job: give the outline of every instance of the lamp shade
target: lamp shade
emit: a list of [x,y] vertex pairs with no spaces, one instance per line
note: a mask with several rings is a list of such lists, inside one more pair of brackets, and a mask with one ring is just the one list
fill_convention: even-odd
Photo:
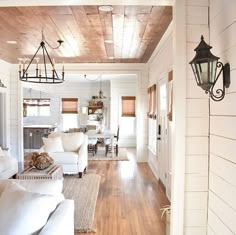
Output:
[[204,36],[201,36],[201,41],[197,47],[195,48],[196,54],[192,61],[190,63],[198,86],[200,86],[203,90],[208,91],[209,91],[212,86],[214,85],[216,78],[217,64],[219,59],[220,58],[215,56],[209,51],[212,47],[207,44],[204,40]]

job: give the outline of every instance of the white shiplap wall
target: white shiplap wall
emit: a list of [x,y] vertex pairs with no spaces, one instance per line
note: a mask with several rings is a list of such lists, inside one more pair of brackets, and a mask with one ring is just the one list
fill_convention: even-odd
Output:
[[236,0],[210,0],[210,41],[213,54],[217,55],[223,63],[229,62],[231,67],[231,84],[224,99],[220,102],[211,102],[210,147],[210,171],[209,194],[208,219],[208,235],[217,234],[231,235],[236,234],[236,180],[236,161],[235,157],[236,135],[236,109],[235,105],[236,101],[236,83],[234,78],[236,73]]
[[[172,24],[170,24],[170,25],[158,46],[150,59],[148,63],[149,67],[149,80],[148,84],[149,87],[154,84],[156,84],[162,79],[167,79],[168,77],[168,72],[171,71],[173,64],[173,37]],[[157,156],[156,147],[156,124],[157,120],[152,119],[148,119],[149,121],[149,155],[148,162],[153,172],[158,179],[159,177],[159,164]]]
[[8,63],[4,61],[0,60],[0,65],[1,71],[0,78],[2,82],[7,88],[0,88],[0,93],[3,93],[6,100],[5,101],[6,113],[2,115],[5,116],[5,120],[1,120],[2,124],[5,125],[3,130],[2,128],[1,131],[3,131],[3,140],[4,146],[1,147],[10,147],[10,119],[9,121],[10,115],[10,74],[11,64]]
[[187,75],[186,86],[186,130],[185,137],[186,141],[185,143],[186,147],[185,152],[186,152],[185,159],[185,183],[184,216],[184,235],[206,235],[207,217],[208,189],[208,154],[209,110],[209,101],[203,90],[197,87],[189,62],[191,61],[195,54],[194,50],[200,41],[201,34],[203,35],[207,43],[209,39],[208,12],[208,1],[196,0],[186,0],[186,56],[186,71]]

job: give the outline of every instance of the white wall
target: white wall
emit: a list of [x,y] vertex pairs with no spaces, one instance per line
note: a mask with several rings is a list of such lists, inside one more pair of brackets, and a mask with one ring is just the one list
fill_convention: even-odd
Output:
[[199,44],[201,35],[203,34],[207,43],[209,39],[208,12],[208,1],[196,0],[186,0],[186,52],[187,56],[186,67],[187,74],[186,87],[186,130],[185,137],[186,141],[185,143],[186,147],[185,160],[185,179],[184,220],[184,234],[189,235],[206,235],[207,215],[208,185],[208,126],[209,128],[208,120],[209,114],[208,97],[201,88],[197,86],[189,63],[195,55],[195,47]]
[[235,105],[236,101],[236,83],[235,83],[236,67],[236,0],[230,0],[224,1],[220,0],[210,0],[210,43],[213,48],[212,50],[213,54],[220,57],[220,61],[224,63],[229,62],[231,67],[231,86],[227,89],[225,98],[220,102],[211,101],[210,128],[210,157],[209,190],[208,223],[208,235],[217,234],[231,235],[236,234],[236,226],[235,222],[236,218],[236,183],[235,179],[236,175],[236,161],[235,156],[236,134],[236,109]]

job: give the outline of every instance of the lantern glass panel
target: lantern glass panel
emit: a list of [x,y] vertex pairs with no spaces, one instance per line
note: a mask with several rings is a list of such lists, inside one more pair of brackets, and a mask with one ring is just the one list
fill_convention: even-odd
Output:
[[204,84],[208,83],[208,61],[204,62],[202,62],[197,64],[197,69],[199,73],[200,84]]
[[213,60],[215,61],[211,61],[210,64],[210,75],[209,82],[212,84],[214,84],[216,77],[217,64],[218,60]]

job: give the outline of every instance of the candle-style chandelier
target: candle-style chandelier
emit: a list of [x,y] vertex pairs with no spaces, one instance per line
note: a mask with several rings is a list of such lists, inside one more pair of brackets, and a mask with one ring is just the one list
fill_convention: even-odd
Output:
[[[56,70],[55,69],[55,61],[51,59],[45,45],[46,43],[50,48],[54,49],[58,49],[64,41],[60,40],[60,39],[56,41],[60,44],[56,47],[52,47],[46,40],[42,31],[42,39],[39,47],[28,64],[26,64],[26,60],[22,58],[19,62],[19,77],[21,81],[35,83],[57,84],[60,83],[64,82],[64,64],[63,62],[62,68],[62,72],[61,79],[59,76]],[[33,70],[29,70],[31,65],[34,60],[36,60],[36,64],[35,73],[31,72]],[[40,54],[43,61],[42,64],[39,63],[40,59]],[[43,53],[39,54],[39,52],[40,51]],[[22,61],[23,59],[23,63],[22,65]],[[50,67],[49,69],[47,68]]]

